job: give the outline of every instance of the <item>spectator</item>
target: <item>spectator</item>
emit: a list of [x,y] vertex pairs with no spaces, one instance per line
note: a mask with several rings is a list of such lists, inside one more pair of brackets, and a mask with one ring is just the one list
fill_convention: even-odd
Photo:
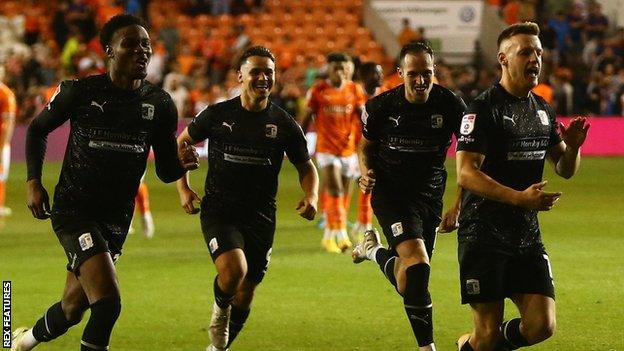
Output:
[[410,42],[416,42],[424,40],[422,36],[419,32],[412,29],[409,18],[403,18],[402,23],[402,28],[399,34],[398,40],[401,47],[405,45]]
[[173,64],[172,70],[164,78],[163,89],[170,94],[178,111],[178,118],[182,119],[187,117],[189,100],[189,92],[186,86],[185,76],[180,73],[177,64]]
[[601,12],[601,6],[599,2],[594,2],[589,5],[589,14],[586,21],[585,31],[588,39],[597,38],[604,38],[609,24],[607,17]]

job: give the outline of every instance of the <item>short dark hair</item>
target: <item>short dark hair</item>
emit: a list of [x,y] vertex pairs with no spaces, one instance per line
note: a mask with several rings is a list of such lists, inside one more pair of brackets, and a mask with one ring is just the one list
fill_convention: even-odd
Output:
[[237,69],[240,70],[241,66],[245,63],[248,58],[254,56],[266,57],[270,59],[275,63],[276,60],[274,55],[268,48],[261,46],[254,46],[245,50],[238,60]]
[[526,22],[520,23],[512,24],[502,31],[498,37],[497,42],[498,47],[500,47],[501,43],[506,40],[516,35],[521,34],[526,34],[539,36],[540,32],[539,26],[533,22]]
[[148,30],[148,24],[142,19],[133,15],[125,14],[121,14],[113,17],[105,23],[100,32],[100,42],[103,48],[109,45],[112,38],[116,31],[122,28],[133,25],[138,25]]
[[379,64],[375,62],[370,61],[362,64],[359,69],[359,73],[360,77],[362,77],[366,75],[374,73],[379,65]]
[[433,60],[434,56],[434,53],[432,48],[427,44],[423,42],[410,42],[402,47],[399,56],[399,66],[403,61],[407,54],[411,54],[426,53],[430,55]]
[[336,62],[351,62],[352,60],[350,56],[348,54],[340,52],[332,52],[327,55],[326,60],[327,58],[327,63]]

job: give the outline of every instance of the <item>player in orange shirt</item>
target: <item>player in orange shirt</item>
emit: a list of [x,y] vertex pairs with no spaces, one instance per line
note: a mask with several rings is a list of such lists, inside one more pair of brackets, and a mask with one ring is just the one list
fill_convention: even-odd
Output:
[[0,218],[11,214],[11,209],[5,206],[6,188],[6,182],[8,178],[10,163],[11,148],[10,145],[13,132],[17,109],[15,96],[9,87],[2,83],[4,76],[4,67],[0,66],[0,147],[2,148],[0,152]]
[[356,133],[353,127],[354,120],[359,118],[361,109],[366,100],[365,93],[361,87],[348,79],[350,57],[342,53],[332,53],[327,56],[328,68],[328,79],[315,83],[308,93],[307,100],[308,110],[305,115],[302,122],[304,130],[312,116],[314,119],[317,133],[316,152],[316,159],[327,194],[323,200],[327,223],[321,244],[328,252],[342,252],[352,246],[347,233],[346,195],[357,172]]
[[[374,62],[364,62],[359,69],[359,75],[362,87],[366,95],[367,100],[381,93],[382,91],[383,71],[382,66]],[[358,242],[362,238],[365,231],[372,229],[372,223],[373,213],[370,202],[372,194],[368,193],[358,192],[358,214],[357,221],[352,231],[352,238],[358,238]],[[356,144],[358,144],[362,136],[362,130],[361,119],[354,120],[354,125],[356,136]]]

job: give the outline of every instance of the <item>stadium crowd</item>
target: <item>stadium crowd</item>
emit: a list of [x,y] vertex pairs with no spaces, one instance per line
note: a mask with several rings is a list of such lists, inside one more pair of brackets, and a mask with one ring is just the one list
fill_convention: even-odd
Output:
[[[152,0],[78,0],[51,2],[10,0],[0,4],[0,62],[5,72],[3,80],[16,94],[18,103],[17,123],[28,123],[52,95],[59,81],[73,77],[83,77],[104,71],[103,51],[95,35],[99,27],[110,17],[123,12],[141,15],[150,22],[154,53],[148,69],[148,80],[160,85],[171,94],[178,107],[180,118],[190,118],[206,106],[238,95],[239,87],[232,66],[241,51],[253,44],[266,45],[277,53],[279,74],[273,97],[292,114],[299,115],[303,109],[305,93],[317,77],[324,77],[325,55],[330,51],[345,51],[354,57],[356,66],[365,61],[374,61],[381,64],[390,79],[394,70],[394,60],[386,55],[367,29],[362,26],[362,1],[335,2],[331,0],[319,1],[260,0],[180,1]],[[624,29],[613,27],[595,1],[489,0],[490,6],[497,6],[504,22],[535,21],[542,27],[540,38],[545,49],[541,83],[536,89],[546,100],[551,102],[559,115],[585,114],[600,115],[623,115],[624,85]],[[441,57],[437,62],[436,78],[440,84],[454,91],[469,102],[500,76],[500,67],[481,67],[478,60],[471,66],[448,66]],[[425,33],[419,32],[422,41]]]

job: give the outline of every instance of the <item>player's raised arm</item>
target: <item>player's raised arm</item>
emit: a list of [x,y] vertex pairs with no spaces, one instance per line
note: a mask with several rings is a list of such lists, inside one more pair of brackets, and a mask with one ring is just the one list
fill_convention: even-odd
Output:
[[571,178],[579,169],[581,157],[580,152],[580,148],[586,139],[590,125],[585,117],[576,117],[570,121],[567,127],[562,123],[559,123],[559,129],[563,140],[551,148],[548,153],[548,159],[555,167],[556,173],[560,176],[567,179]]
[[302,163],[298,163],[294,165],[296,167],[299,177],[301,188],[304,192],[304,196],[300,201],[296,209],[301,217],[310,220],[314,219],[317,210],[319,179],[316,168],[311,160]]

